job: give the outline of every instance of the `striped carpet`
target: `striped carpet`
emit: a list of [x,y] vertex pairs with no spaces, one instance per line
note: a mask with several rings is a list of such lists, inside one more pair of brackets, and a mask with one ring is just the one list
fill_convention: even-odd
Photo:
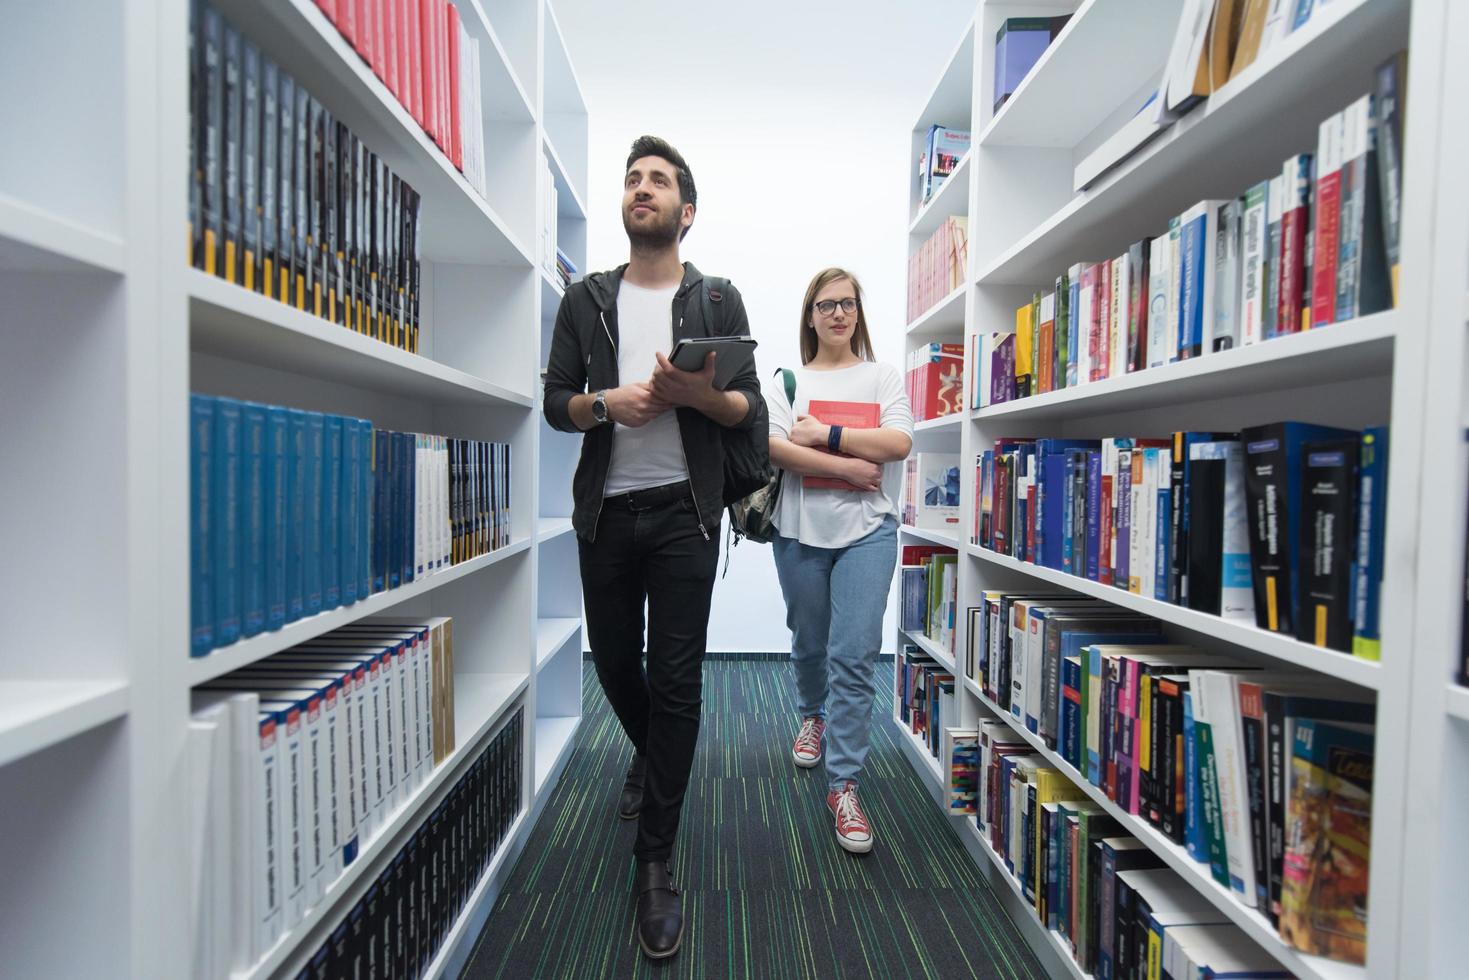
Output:
[[925,792],[884,719],[891,713],[891,662],[880,664],[873,743],[863,784],[863,802],[878,838],[873,854],[857,858],[838,848],[824,802],[824,771],[798,771],[788,757],[795,726],[793,680],[785,662],[710,659],[706,664],[703,726],[673,865],[675,879],[684,890],[686,931],[682,948],[674,959],[655,965],[641,956],[635,939],[631,849],[636,826],[616,819],[614,807],[631,751],[587,664],[584,685],[584,721],[572,756],[469,959],[464,978],[727,978],[731,980],[783,980],[787,978],[1040,978],[1045,974]]

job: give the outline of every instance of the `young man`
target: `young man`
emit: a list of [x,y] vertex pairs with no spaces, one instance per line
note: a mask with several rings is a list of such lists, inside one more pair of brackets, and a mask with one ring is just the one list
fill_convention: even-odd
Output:
[[[617,808],[622,819],[639,818],[635,854],[638,936],[645,955],[658,960],[676,953],[683,933],[681,902],[669,866],[700,724],[702,669],[724,498],[724,443],[727,432],[764,423],[761,394],[754,367],[737,374],[724,391],[713,388],[713,354],[699,371],[681,371],[667,360],[680,338],[749,333],[740,293],[726,283],[709,284],[695,267],[680,260],[679,244],[694,220],[697,190],[683,156],[663,140],[644,135],[634,143],[626,165],[621,216],[630,242],[630,262],[610,272],[594,274],[568,288],[558,311],[545,381],[544,416],[558,430],[585,432],[573,486],[574,512],[589,643],[601,685],[636,752]],[[644,666],[644,604],[648,610],[646,670]]]

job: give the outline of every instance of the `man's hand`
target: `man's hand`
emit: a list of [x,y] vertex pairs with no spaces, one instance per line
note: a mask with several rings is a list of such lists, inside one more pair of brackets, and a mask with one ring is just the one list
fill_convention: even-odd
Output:
[[722,395],[713,386],[716,356],[713,352],[707,353],[702,370],[695,372],[678,369],[661,352],[655,354],[657,363],[649,383],[652,394],[669,405],[683,406],[705,411]]
[[844,469],[840,477],[858,489],[864,491],[881,491],[882,485],[883,469],[882,465],[858,458],[854,457],[842,460]]
[[830,431],[830,426],[809,415],[798,415],[795,425],[791,429],[790,440],[797,445],[826,450]]
[[633,428],[644,426],[672,407],[670,403],[654,394],[649,382],[638,382],[607,390],[605,397],[609,418],[614,422]]

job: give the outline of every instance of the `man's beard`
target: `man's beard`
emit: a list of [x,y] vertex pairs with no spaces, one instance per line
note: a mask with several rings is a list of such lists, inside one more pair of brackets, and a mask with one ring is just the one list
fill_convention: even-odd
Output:
[[680,211],[671,212],[666,220],[640,226],[632,224],[631,209],[624,207],[623,220],[625,230],[633,247],[654,250],[660,250],[676,244],[681,236]]

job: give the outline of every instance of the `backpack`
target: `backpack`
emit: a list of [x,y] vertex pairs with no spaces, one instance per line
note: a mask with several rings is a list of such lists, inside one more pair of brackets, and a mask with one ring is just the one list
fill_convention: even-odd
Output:
[[[730,524],[733,537],[731,544],[737,544],[743,537],[759,543],[770,543],[776,533],[773,518],[779,501],[783,471],[773,468],[772,474],[764,485],[752,493],[729,506]],[[795,373],[788,369],[777,369],[783,378],[786,397],[793,409],[795,402]]]

